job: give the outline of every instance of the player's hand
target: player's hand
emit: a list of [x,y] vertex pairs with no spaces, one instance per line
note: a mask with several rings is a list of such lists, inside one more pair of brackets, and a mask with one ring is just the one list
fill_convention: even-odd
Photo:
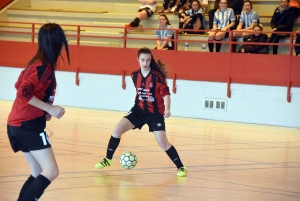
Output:
[[171,113],[170,114],[170,110],[165,110],[164,113],[164,117],[166,118],[170,117]]
[[65,109],[59,106],[53,106],[49,109],[50,110],[46,112],[50,113],[48,114],[58,119],[62,118],[65,113]]
[[180,18],[180,22],[184,22],[185,21],[184,18]]
[[52,116],[48,114],[44,115],[46,116],[46,121],[50,121],[52,117]]

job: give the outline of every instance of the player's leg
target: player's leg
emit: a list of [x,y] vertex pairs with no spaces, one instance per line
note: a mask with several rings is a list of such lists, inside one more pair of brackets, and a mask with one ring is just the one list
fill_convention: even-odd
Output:
[[141,129],[144,124],[143,120],[141,116],[140,110],[134,107],[119,121],[119,122],[115,128],[109,141],[107,149],[106,157],[101,161],[95,165],[95,168],[101,169],[103,168],[111,165],[113,156],[120,142],[120,139],[122,135],[123,134],[129,130],[137,128]]
[[166,133],[167,132],[160,130],[162,131],[153,131],[154,134],[156,138],[156,140],[159,145],[166,153],[176,166],[178,170],[177,175],[177,176],[182,177],[186,176],[187,174],[187,169],[182,163],[177,151],[174,146],[170,144],[167,138]]
[[36,162],[41,166],[42,172],[33,180],[26,193],[23,200],[24,201],[38,200],[42,195],[44,191],[50,184],[58,175],[59,171],[58,172],[58,167],[54,156],[52,148],[50,147],[51,148],[46,148],[41,150],[31,151],[30,152],[34,158],[36,160],[31,160],[31,158],[28,154],[27,156],[29,159],[29,166],[32,167],[37,168],[35,173],[39,172],[38,171],[38,168],[36,164]]
[[119,146],[121,135],[129,130],[133,129],[134,127],[134,125],[126,118],[122,118],[119,122],[115,128],[111,137],[110,138],[107,148],[106,157],[101,161],[95,165],[95,168],[101,169],[105,167],[110,166],[112,163],[112,159],[115,152],[118,146]]
[[23,185],[19,194],[18,201],[22,201],[29,187],[36,177],[42,172],[42,168],[30,152],[23,152],[23,154],[30,168],[31,172],[30,176],[29,177]]
[[166,133],[164,117],[162,115],[152,114],[148,114],[146,118],[146,123],[147,123],[149,127],[149,131],[154,133],[156,140],[159,145],[166,153],[176,166],[178,170],[177,176],[181,177],[186,176],[187,172],[187,171],[186,167],[182,164],[181,160],[175,148],[168,140]]

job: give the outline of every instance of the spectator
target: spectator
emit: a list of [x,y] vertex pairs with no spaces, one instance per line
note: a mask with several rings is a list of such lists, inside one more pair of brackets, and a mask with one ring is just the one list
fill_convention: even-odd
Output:
[[150,17],[155,13],[157,6],[157,2],[154,0],[140,0],[138,1],[142,4],[139,9],[135,19],[129,24],[126,24],[125,27],[130,30],[132,30],[132,27],[138,27],[140,22],[144,19],[148,17]]
[[195,32],[195,31],[200,30],[204,30],[203,21],[204,10],[203,9],[201,6],[201,3],[197,0],[193,0],[192,3],[192,9],[186,11],[178,14],[179,20],[179,28],[182,29],[190,29],[195,30],[193,31],[188,31],[187,33],[195,34],[199,33],[198,34],[201,32]]
[[166,12],[164,13],[169,13],[173,12],[170,10],[175,6],[177,1],[175,0],[164,0],[163,5],[163,7],[157,12],[159,13]]
[[[237,15],[241,14],[242,9],[243,5],[243,0],[227,0],[228,4],[227,6],[228,8],[232,8],[234,10],[234,14]],[[214,5],[214,9],[209,10],[208,14],[209,16],[209,29],[212,29],[213,27],[214,18],[214,14],[219,8],[220,0],[216,0]]]
[[290,4],[289,2],[290,7],[294,10],[295,18],[297,18],[299,16],[300,12],[300,0],[290,0]]
[[[300,56],[300,46],[295,46],[295,51],[297,56]],[[298,33],[296,39],[295,44],[300,45],[300,36]]]
[[[248,40],[248,36],[252,35],[253,28],[259,23],[259,17],[257,12],[253,10],[252,9],[252,2],[249,0],[245,0],[244,3],[244,11],[241,13],[239,23],[237,28],[233,33],[233,41],[236,41],[235,38],[239,38],[242,37],[244,38],[244,42]],[[236,52],[236,44],[232,45],[232,51],[235,52]]]
[[[272,35],[268,41],[270,43],[278,43],[281,37],[285,37],[288,35],[284,35],[276,33],[277,32],[289,32],[293,31],[293,27],[295,19],[294,11],[289,5],[289,0],[281,0],[281,5],[277,8],[275,10],[271,20]],[[273,45],[273,54],[276,55],[278,51],[278,47],[277,45]],[[268,52],[270,46],[268,46],[261,50],[263,52]]]
[[[263,28],[259,25],[255,25],[253,31],[253,33],[248,41],[249,42],[256,42],[267,43],[268,39],[268,37],[266,34],[262,34]],[[253,44],[247,44],[247,43],[241,46],[240,47],[238,51],[240,53],[248,53],[259,54],[261,49],[265,48],[264,47],[263,45]]]
[[174,50],[174,42],[173,42],[169,40],[174,39],[174,31],[173,31],[170,23],[166,15],[162,14],[159,17],[159,29],[155,31],[155,36],[158,40],[156,41],[157,45],[155,49],[162,50]]
[[[220,3],[220,9],[217,10],[214,15],[214,22],[212,31],[208,32],[209,36],[208,37],[208,41],[209,51],[213,53],[214,45],[213,40],[218,41],[220,41],[225,38],[229,36],[229,32],[221,32],[217,30],[227,31],[234,26],[235,22],[235,17],[233,9],[229,8],[227,8],[227,0],[221,0]],[[216,52],[220,52],[221,47],[221,43],[217,43],[216,46]],[[213,31],[216,30],[218,31]]]
[[[177,13],[175,14],[179,13],[180,9],[185,5],[187,5],[187,0],[179,0],[179,3],[174,7],[176,7],[174,11],[174,13]],[[205,9],[206,8],[208,4],[208,0],[202,0],[198,1],[201,3],[201,7],[202,7],[204,11]],[[186,10],[188,10],[192,8],[192,4],[193,0],[189,0],[188,4],[190,5],[186,6]]]

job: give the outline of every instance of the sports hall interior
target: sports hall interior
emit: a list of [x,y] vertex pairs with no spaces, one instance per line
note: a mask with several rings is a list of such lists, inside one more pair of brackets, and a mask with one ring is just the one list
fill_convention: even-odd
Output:
[[[66,107],[66,113],[63,119],[51,119],[46,128],[61,173],[45,192],[41,200],[50,201],[82,201],[117,200],[199,201],[261,201],[300,201],[300,57],[295,55],[293,44],[300,24],[300,18],[295,21],[293,37],[287,37],[280,40],[278,55],[263,55],[230,53],[229,39],[224,39],[221,52],[217,53],[204,52],[200,49],[203,43],[207,44],[207,34],[182,35],[178,34],[176,38],[176,50],[172,51],[153,50],[154,57],[165,62],[168,70],[168,83],[171,94],[171,117],[166,120],[166,129],[169,140],[176,148],[183,162],[188,167],[188,176],[183,178],[176,177],[176,168],[156,142],[152,134],[145,125],[141,131],[133,130],[125,134],[116,153],[111,167],[100,170],[93,168],[105,155],[108,140],[116,124],[130,109],[134,103],[135,90],[130,75],[132,71],[139,68],[136,58],[138,49],[145,46],[153,49],[155,45],[154,30],[159,26],[157,13],[141,22],[141,26],[133,31],[127,31],[123,25],[133,20],[140,5],[138,1],[132,0],[14,0],[0,3],[0,67],[0,201],[16,200],[19,190],[29,174],[29,168],[21,153],[13,153],[6,134],[7,117],[10,111],[15,95],[14,84],[19,74],[36,52],[38,31],[42,24],[52,22],[60,24],[65,31],[69,44],[71,63],[69,66],[64,53],[56,72],[58,87],[54,104]],[[252,0],[254,10],[258,12],[265,32],[270,36],[270,19],[280,0]],[[126,150],[136,154],[138,159],[137,166],[130,170],[123,169],[119,163],[119,158]],[[178,28],[178,16],[171,13],[167,15],[174,29]],[[205,28],[208,29],[208,10],[212,9],[215,2],[209,0],[205,18]],[[184,51],[185,42],[189,43],[189,51]],[[159,8],[164,1],[157,0]]]

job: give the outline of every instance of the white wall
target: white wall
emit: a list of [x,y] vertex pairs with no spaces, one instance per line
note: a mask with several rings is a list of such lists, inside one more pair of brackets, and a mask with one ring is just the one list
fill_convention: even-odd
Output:
[[[282,87],[235,84],[231,84],[232,97],[227,99],[226,92],[226,83],[201,82],[191,81],[177,80],[177,93],[172,95],[172,104],[171,111],[173,116],[177,116],[218,120],[283,126],[300,128],[300,88],[292,88],[292,103],[287,103],[286,96],[287,87]],[[133,106],[135,91],[130,77],[126,77],[127,88],[124,91],[121,87],[121,76],[116,76],[80,73],[80,86],[75,86],[75,73],[59,72],[56,73],[58,84],[57,97],[56,95],[55,104],[69,106],[112,110],[127,111]],[[9,100],[14,100],[16,92],[13,86],[21,70],[18,68],[12,68],[0,67],[0,99]],[[220,111],[203,109],[203,98],[225,99],[227,102],[227,111]],[[172,80],[167,80],[171,90],[172,84]]]

